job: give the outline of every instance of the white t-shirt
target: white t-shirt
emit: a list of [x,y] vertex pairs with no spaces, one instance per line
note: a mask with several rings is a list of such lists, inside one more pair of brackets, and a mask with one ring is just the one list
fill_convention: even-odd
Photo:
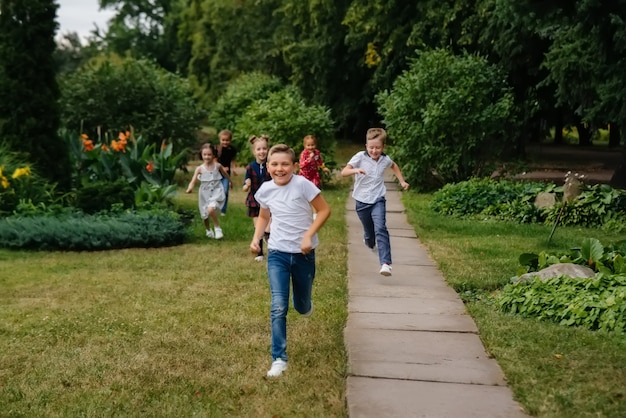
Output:
[[368,204],[373,204],[381,197],[385,196],[386,192],[386,188],[384,184],[384,173],[385,169],[391,166],[393,162],[387,154],[382,154],[377,161],[373,160],[364,150],[354,155],[347,164],[355,168],[363,168],[367,174],[354,174],[354,187],[352,197],[357,201]]
[[[321,192],[314,184],[302,176],[293,174],[291,180],[284,186],[277,186],[273,180],[264,182],[254,196],[262,208],[271,210],[271,232],[267,248],[289,253],[301,253],[301,242],[305,233],[313,222],[310,202]],[[312,239],[312,245],[314,249],[319,243],[316,233]]]

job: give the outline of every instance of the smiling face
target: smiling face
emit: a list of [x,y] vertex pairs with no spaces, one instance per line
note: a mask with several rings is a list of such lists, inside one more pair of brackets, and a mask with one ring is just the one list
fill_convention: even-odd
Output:
[[266,141],[262,140],[256,140],[252,146],[252,150],[257,162],[260,164],[266,161],[268,152],[268,145]]
[[275,184],[280,186],[285,185],[291,180],[295,170],[295,164],[292,153],[279,151],[271,154],[268,160],[268,170]]
[[232,139],[231,135],[220,133],[219,137],[220,143],[222,147],[228,147],[231,143]]
[[366,141],[366,148],[367,152],[372,159],[376,161],[377,161],[382,154],[384,149],[384,143],[379,139],[371,139]]
[[314,151],[316,148],[316,141],[313,139],[310,138],[306,140],[304,144],[304,148],[309,151]]

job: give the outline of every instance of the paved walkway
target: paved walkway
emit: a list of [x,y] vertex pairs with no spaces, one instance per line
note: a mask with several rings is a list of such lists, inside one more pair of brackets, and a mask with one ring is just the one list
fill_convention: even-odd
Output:
[[378,258],[363,245],[362,228],[354,210],[354,201],[350,197],[347,203],[349,296],[347,325],[344,332],[349,364],[347,387],[348,412],[351,418],[372,417],[451,417],[503,417],[510,418],[526,416],[513,398],[497,362],[487,356],[475,325],[455,291],[449,287],[408,223],[395,183],[388,181],[387,186],[387,225],[390,232],[393,258],[393,275],[385,278],[379,274]]

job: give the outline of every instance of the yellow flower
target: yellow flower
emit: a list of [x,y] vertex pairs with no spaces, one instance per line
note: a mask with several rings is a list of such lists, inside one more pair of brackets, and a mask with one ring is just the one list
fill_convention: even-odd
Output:
[[21,167],[23,168],[18,168],[13,172],[12,177],[14,179],[16,179],[22,176],[26,176],[30,175],[31,172],[30,167]]
[[0,167],[0,183],[4,189],[7,189],[9,187],[9,183],[7,178],[3,175],[3,167]]

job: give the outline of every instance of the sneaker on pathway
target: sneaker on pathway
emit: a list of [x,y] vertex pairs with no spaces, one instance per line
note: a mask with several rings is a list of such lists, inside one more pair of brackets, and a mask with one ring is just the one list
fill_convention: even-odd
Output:
[[302,316],[307,318],[311,316],[313,312],[314,308],[313,302],[311,300],[311,307],[309,311],[303,314],[301,314]]
[[254,260],[258,262],[259,262],[263,261],[264,257],[263,255],[259,255],[255,257]]
[[380,273],[381,275],[386,276],[391,276],[391,266],[388,264],[382,264],[381,266]]
[[221,228],[222,227],[215,227],[214,229],[215,235],[215,239],[220,239],[224,237],[223,232]]
[[268,378],[269,377],[276,377],[280,376],[283,372],[287,370],[287,362],[279,358],[274,361],[273,361],[270,369],[267,373]]
[[222,212],[221,211],[220,216],[226,216],[226,214]]
[[215,238],[214,232],[213,231],[209,229],[210,230],[206,230],[206,236],[209,238]]

